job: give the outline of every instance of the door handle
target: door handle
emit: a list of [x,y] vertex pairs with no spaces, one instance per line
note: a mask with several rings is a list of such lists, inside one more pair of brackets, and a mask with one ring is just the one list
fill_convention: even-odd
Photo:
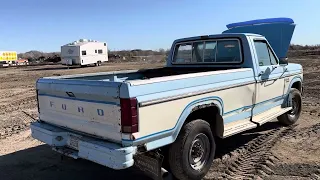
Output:
[[72,92],[66,92],[66,94],[70,97],[75,97],[74,93]]

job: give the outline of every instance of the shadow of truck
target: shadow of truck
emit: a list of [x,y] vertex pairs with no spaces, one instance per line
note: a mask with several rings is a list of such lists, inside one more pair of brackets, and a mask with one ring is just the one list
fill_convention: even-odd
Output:
[[[61,158],[61,155],[51,150],[49,146],[45,145],[41,145],[39,146],[19,151],[9,154],[0,157],[0,179],[3,180],[20,179],[29,180],[40,180],[44,179],[49,180],[66,180],[75,179],[79,180],[90,179],[133,179],[146,180],[151,179],[134,167],[124,170],[116,171],[88,161],[80,159],[75,160],[67,157]],[[220,158],[224,155],[244,145],[265,132],[280,126],[275,122],[270,122],[256,129],[247,131],[237,135],[235,135],[225,139],[221,139],[217,141],[217,147],[216,158]]]

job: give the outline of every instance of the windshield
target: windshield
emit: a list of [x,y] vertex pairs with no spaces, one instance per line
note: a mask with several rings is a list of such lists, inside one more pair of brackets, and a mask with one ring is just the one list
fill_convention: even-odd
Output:
[[200,41],[192,42],[180,43],[176,45],[172,62],[180,64],[195,63],[238,63],[242,62],[240,44],[239,40],[233,39],[229,40],[212,40]]

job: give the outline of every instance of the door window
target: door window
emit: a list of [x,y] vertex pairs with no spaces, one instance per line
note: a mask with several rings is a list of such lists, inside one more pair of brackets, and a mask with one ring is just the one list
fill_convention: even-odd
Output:
[[268,44],[264,41],[254,41],[256,52],[258,58],[259,64],[259,66],[265,66],[274,65],[278,64],[277,61],[276,57],[274,55],[271,50],[268,46]]
[[274,65],[278,64],[276,57],[274,55],[269,47],[268,48],[268,49],[271,61],[271,64]]

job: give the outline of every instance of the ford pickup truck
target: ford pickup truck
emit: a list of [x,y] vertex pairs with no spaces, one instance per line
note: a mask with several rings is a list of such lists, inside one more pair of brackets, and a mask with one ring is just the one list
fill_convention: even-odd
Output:
[[301,113],[302,101],[301,95],[303,90],[302,86],[303,74],[302,66],[298,64],[288,63],[287,53],[295,26],[293,20],[289,18],[269,18],[235,23],[227,25],[228,29],[220,34],[193,37],[178,39],[174,41],[167,59],[167,66],[162,68],[82,74],[39,78],[36,85],[39,115],[39,120],[31,125],[32,136],[37,139],[51,146],[53,150],[74,158],[86,159],[110,168],[120,170],[138,164],[149,172],[156,173],[154,159],[159,158],[158,165],[162,162],[167,162],[168,169],[177,179],[200,179],[208,172],[215,156],[217,138],[224,138],[260,126],[269,121],[276,119],[284,125],[292,125],[297,121]]

